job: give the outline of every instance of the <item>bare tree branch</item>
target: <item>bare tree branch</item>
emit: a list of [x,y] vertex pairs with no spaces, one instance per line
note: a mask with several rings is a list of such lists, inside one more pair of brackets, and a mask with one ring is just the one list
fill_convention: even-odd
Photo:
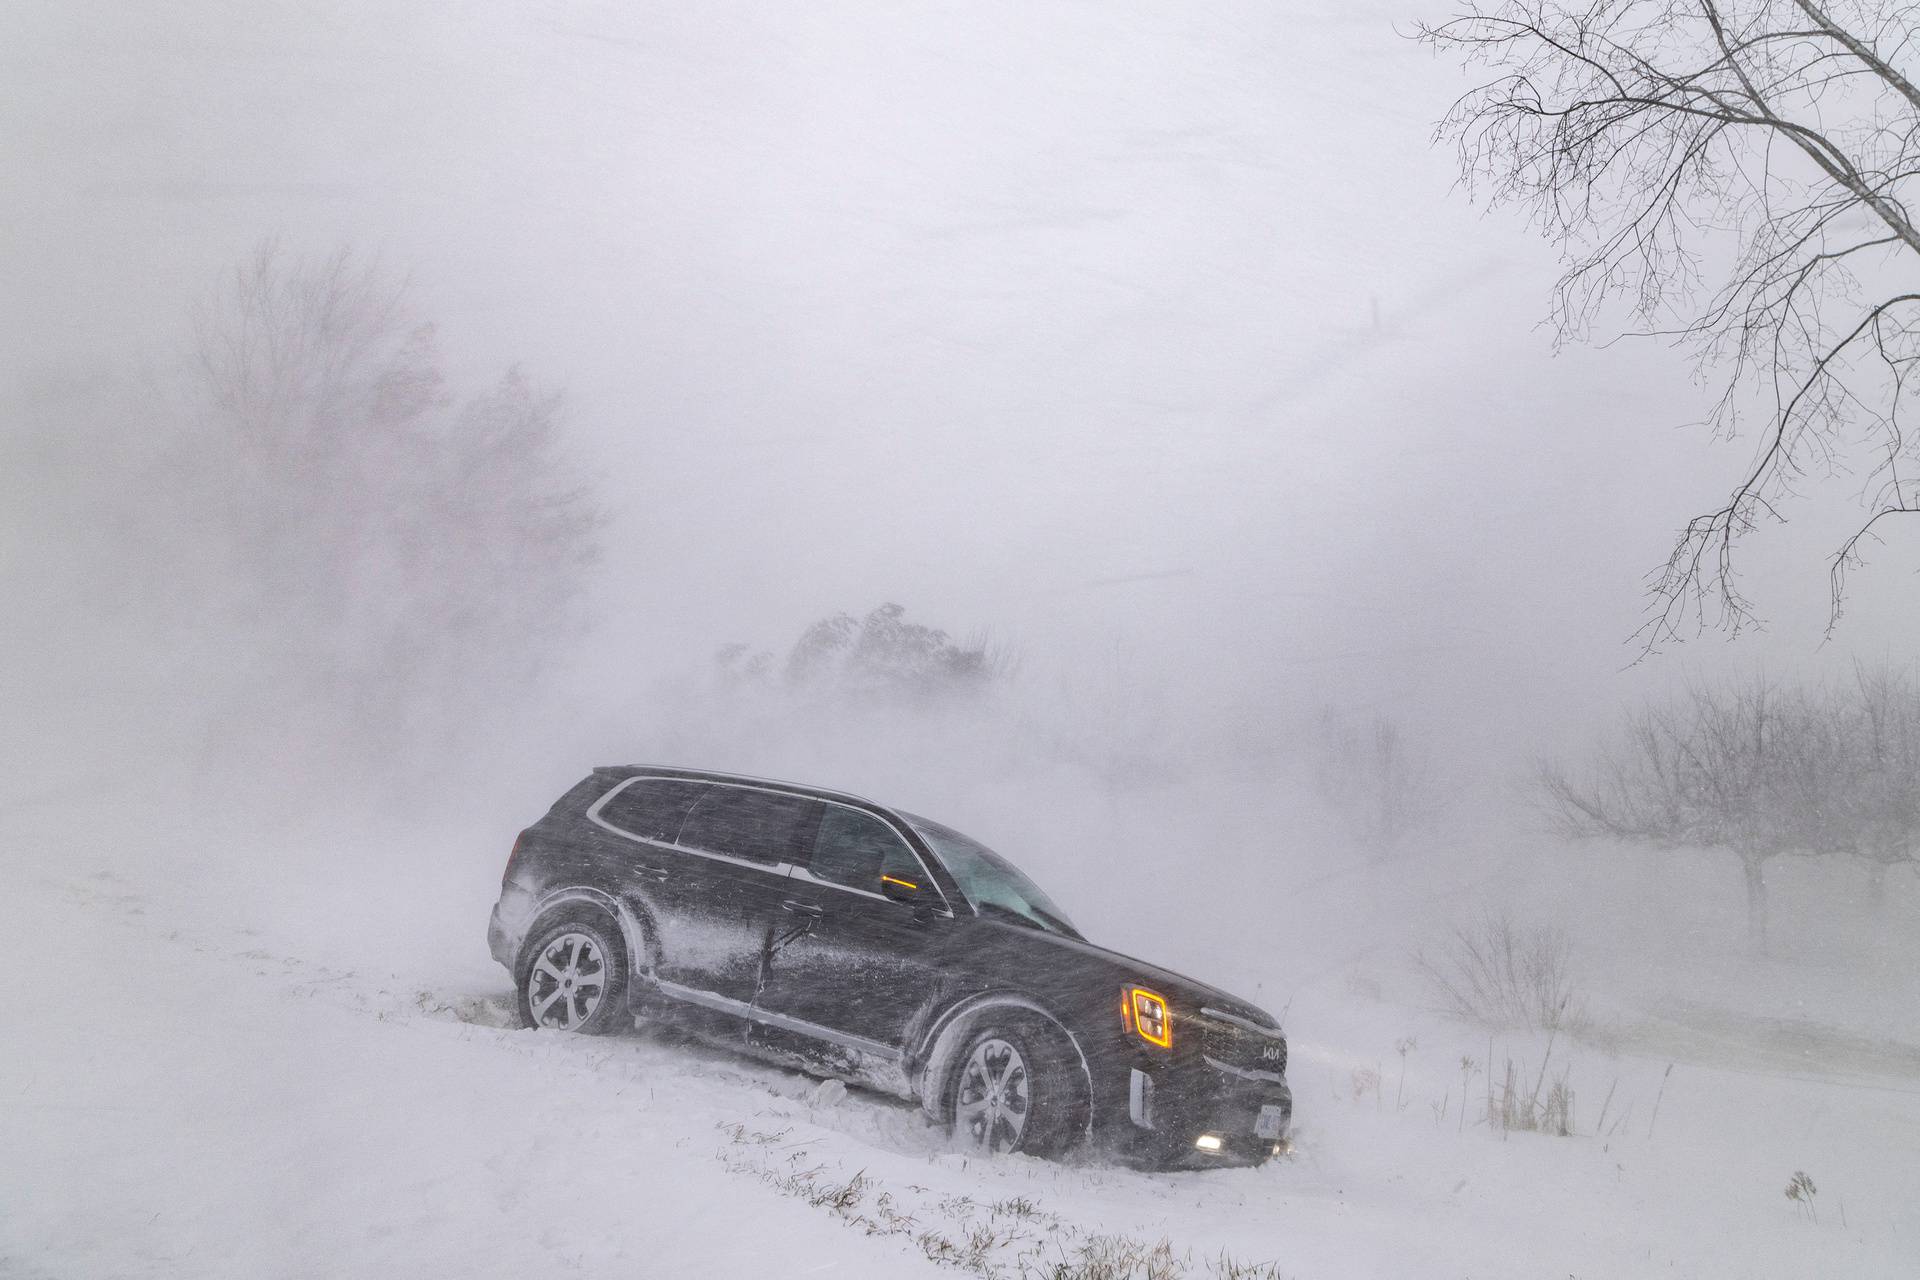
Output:
[[1456,146],[1463,183],[1492,203],[1519,206],[1564,252],[1550,311],[1562,340],[1585,337],[1600,318],[1626,307],[1625,333],[1682,342],[1722,386],[1708,422],[1717,435],[1736,438],[1762,423],[1756,455],[1720,506],[1685,523],[1666,562],[1650,579],[1651,614],[1638,635],[1648,650],[1709,624],[1738,631],[1756,619],[1736,584],[1736,544],[1762,520],[1782,520],[1801,483],[1816,474],[1861,474],[1861,523],[1834,556],[1832,626],[1840,617],[1846,575],[1879,519],[1920,504],[1905,476],[1920,464],[1900,422],[1920,348],[1920,238],[1909,203],[1920,180],[1920,93],[1894,60],[1920,38],[1920,7],[1860,0],[1841,10],[1807,0],[1508,0],[1467,10],[1417,36],[1495,74],[1455,102],[1437,131]]

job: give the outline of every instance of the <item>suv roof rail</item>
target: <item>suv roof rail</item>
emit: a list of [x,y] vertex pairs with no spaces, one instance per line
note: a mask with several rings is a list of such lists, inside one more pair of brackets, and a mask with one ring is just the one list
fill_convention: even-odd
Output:
[[643,774],[655,774],[701,780],[754,783],[786,788],[820,797],[852,801],[882,809],[890,808],[864,796],[812,784],[725,771],[681,766],[637,763],[633,764],[596,766],[594,773],[628,777]]

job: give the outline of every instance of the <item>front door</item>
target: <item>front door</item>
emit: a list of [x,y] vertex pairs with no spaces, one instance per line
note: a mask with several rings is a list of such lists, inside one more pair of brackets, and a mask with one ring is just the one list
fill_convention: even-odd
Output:
[[[896,1058],[911,1024],[943,982],[942,952],[953,940],[956,923],[920,860],[892,824],[873,812],[827,801],[809,852],[787,881],[787,901],[805,913],[798,925],[777,936],[755,1006],[756,1021],[847,1049]],[[883,875],[916,888],[919,903],[890,900],[883,891]]]

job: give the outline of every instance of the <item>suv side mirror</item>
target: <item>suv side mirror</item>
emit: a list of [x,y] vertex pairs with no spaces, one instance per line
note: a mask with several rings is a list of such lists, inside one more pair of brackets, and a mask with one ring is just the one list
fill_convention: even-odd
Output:
[[882,895],[892,901],[917,906],[923,903],[923,895],[920,886],[915,882],[888,875],[882,874],[880,878]]

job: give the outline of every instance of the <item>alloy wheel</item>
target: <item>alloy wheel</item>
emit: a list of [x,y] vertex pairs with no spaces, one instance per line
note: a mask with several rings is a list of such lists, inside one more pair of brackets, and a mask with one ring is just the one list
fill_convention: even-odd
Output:
[[584,932],[566,932],[552,939],[535,960],[527,978],[528,1003],[535,1025],[571,1031],[580,1028],[595,1014],[606,992],[608,976],[607,960],[600,942]]
[[988,1154],[1018,1149],[1028,1120],[1031,1103],[1030,1080],[1027,1065],[1015,1044],[996,1037],[981,1041],[970,1054],[962,1070],[956,1101],[955,1135],[971,1149]]

